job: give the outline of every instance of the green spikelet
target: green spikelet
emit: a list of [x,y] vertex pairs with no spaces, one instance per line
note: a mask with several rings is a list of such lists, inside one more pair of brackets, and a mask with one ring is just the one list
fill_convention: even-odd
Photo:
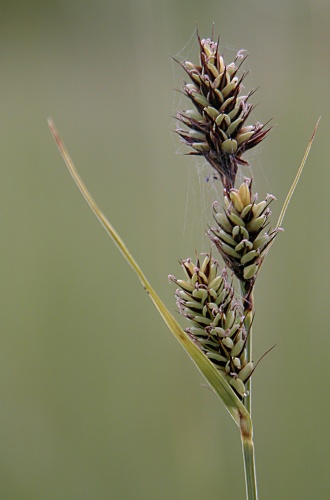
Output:
[[227,281],[227,274],[225,270],[220,271],[218,264],[209,254],[205,255],[201,264],[198,258],[195,265],[189,258],[180,262],[186,274],[187,280],[179,280],[172,276],[169,276],[179,288],[175,292],[180,313],[190,321],[191,325],[186,331],[205,354],[229,382],[236,394],[242,399],[246,394],[245,384],[253,372],[253,362],[247,363],[246,356],[246,349],[247,333],[244,326],[244,322],[239,305],[235,299],[232,285]]
[[275,237],[279,230],[266,230],[270,214],[269,205],[274,198],[272,195],[267,195],[266,199],[257,204],[257,195],[253,196],[251,190],[252,181],[246,178],[238,190],[233,188],[228,191],[225,195],[225,209],[223,212],[218,202],[213,204],[213,213],[217,226],[209,229],[208,234],[211,240],[215,245],[222,256],[229,269],[232,270],[239,280],[253,284],[258,270],[265,255],[266,250],[268,246]]
[[197,35],[200,48],[200,59],[197,65],[187,61],[179,63],[190,77],[191,82],[184,85],[183,90],[195,108],[176,113],[178,120],[186,126],[186,130],[179,127],[176,130],[184,143],[193,148],[192,154],[203,156],[219,174],[224,187],[228,190],[234,187],[238,164],[248,164],[242,158],[243,153],[259,144],[267,134],[269,130],[259,123],[246,124],[253,107],[248,101],[254,90],[242,96],[242,82],[246,74],[238,75],[241,66],[245,59],[244,51],[238,52],[234,62],[226,65],[219,51],[219,39],[216,43],[211,39],[202,39]]

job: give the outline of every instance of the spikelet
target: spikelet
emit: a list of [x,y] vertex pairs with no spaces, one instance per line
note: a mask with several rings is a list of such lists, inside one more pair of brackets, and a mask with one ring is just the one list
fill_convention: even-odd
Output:
[[257,204],[257,195],[252,195],[251,188],[252,183],[251,179],[246,178],[238,190],[233,188],[228,191],[224,196],[225,206],[224,212],[217,201],[213,205],[213,215],[217,225],[208,231],[208,235],[220,253],[229,269],[232,270],[239,280],[253,284],[258,270],[263,260],[268,246],[278,233],[279,229],[274,230],[266,229],[268,225],[268,219],[271,213],[269,206],[274,199],[273,195],[267,195],[266,199]]
[[179,63],[189,76],[192,83],[184,84],[183,91],[195,107],[176,114],[178,118],[188,129],[177,127],[176,131],[184,143],[193,148],[192,154],[203,156],[219,174],[224,187],[228,190],[234,187],[238,164],[248,165],[242,158],[243,153],[260,143],[267,134],[269,130],[259,123],[251,124],[246,123],[253,107],[248,101],[254,90],[242,96],[242,82],[247,73],[238,76],[239,70],[246,57],[243,50],[238,52],[234,62],[226,65],[219,51],[219,39],[216,43],[211,39],[200,39],[197,33],[200,50],[200,62],[196,65],[188,61]]
[[253,373],[253,362],[247,363],[246,344],[247,336],[241,311],[235,298],[232,286],[227,280],[227,274],[225,270],[221,271],[218,264],[210,255],[206,254],[201,265],[198,258],[195,265],[189,258],[180,262],[186,274],[186,280],[180,280],[170,275],[170,279],[179,287],[176,291],[177,303],[180,313],[188,319],[192,325],[185,330],[210,360],[228,381],[237,395],[242,399],[246,394],[245,384]]

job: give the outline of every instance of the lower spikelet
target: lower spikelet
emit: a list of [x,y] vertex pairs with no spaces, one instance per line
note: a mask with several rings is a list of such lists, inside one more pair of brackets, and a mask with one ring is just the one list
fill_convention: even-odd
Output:
[[190,321],[191,326],[185,330],[210,360],[223,374],[237,395],[242,399],[246,394],[245,384],[253,373],[253,362],[247,362],[246,346],[247,334],[244,325],[244,319],[237,301],[235,300],[233,287],[227,279],[227,274],[225,270],[220,271],[218,263],[207,253],[201,264],[198,257],[195,265],[190,259],[182,260],[181,265],[186,275],[186,280],[176,279],[173,275],[169,278],[179,287],[176,291],[176,298],[180,313]]

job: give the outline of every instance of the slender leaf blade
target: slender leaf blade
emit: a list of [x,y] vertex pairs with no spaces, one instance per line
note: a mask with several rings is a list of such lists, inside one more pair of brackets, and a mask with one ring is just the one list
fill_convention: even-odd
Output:
[[182,346],[215,392],[223,402],[232,417],[239,427],[242,416],[245,420],[250,421],[250,415],[229,384],[221,374],[180,326],[173,316],[169,311],[151,286],[141,269],[127,248],[124,242],[100,209],[90,194],[78,173],[63,142],[60,137],[53,121],[50,118],[48,121],[49,127],[58,147],[64,161],[72,177],[91,209],[112,239],[128,263],[133,269],[153,303],[172,333]]

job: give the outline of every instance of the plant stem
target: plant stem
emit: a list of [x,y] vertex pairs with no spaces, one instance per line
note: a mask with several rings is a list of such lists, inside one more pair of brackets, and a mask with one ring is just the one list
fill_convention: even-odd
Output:
[[244,462],[245,477],[246,491],[246,496],[247,500],[258,500],[257,484],[256,475],[254,455],[253,430],[252,425],[252,421],[242,416],[240,422],[240,429]]
[[[241,287],[243,307],[243,313],[245,318],[244,323],[248,336],[246,344],[247,356],[247,364],[252,360],[252,324],[254,312],[254,304],[253,285],[250,289],[245,282],[241,282]],[[251,377],[246,385],[247,389],[247,395],[244,399],[244,404],[251,416],[252,404],[252,390]]]
[[[240,428],[245,474],[246,492],[247,500],[257,500],[258,496],[254,453],[253,432],[251,411],[252,409],[252,390],[251,377],[247,384],[247,389],[248,393],[244,400],[244,404],[250,415],[250,419],[242,417],[240,421]],[[245,319],[244,322],[248,336],[246,345],[247,355],[247,363],[252,360],[252,325],[254,310],[254,304],[253,285],[249,287],[247,283],[241,282],[242,299]]]

